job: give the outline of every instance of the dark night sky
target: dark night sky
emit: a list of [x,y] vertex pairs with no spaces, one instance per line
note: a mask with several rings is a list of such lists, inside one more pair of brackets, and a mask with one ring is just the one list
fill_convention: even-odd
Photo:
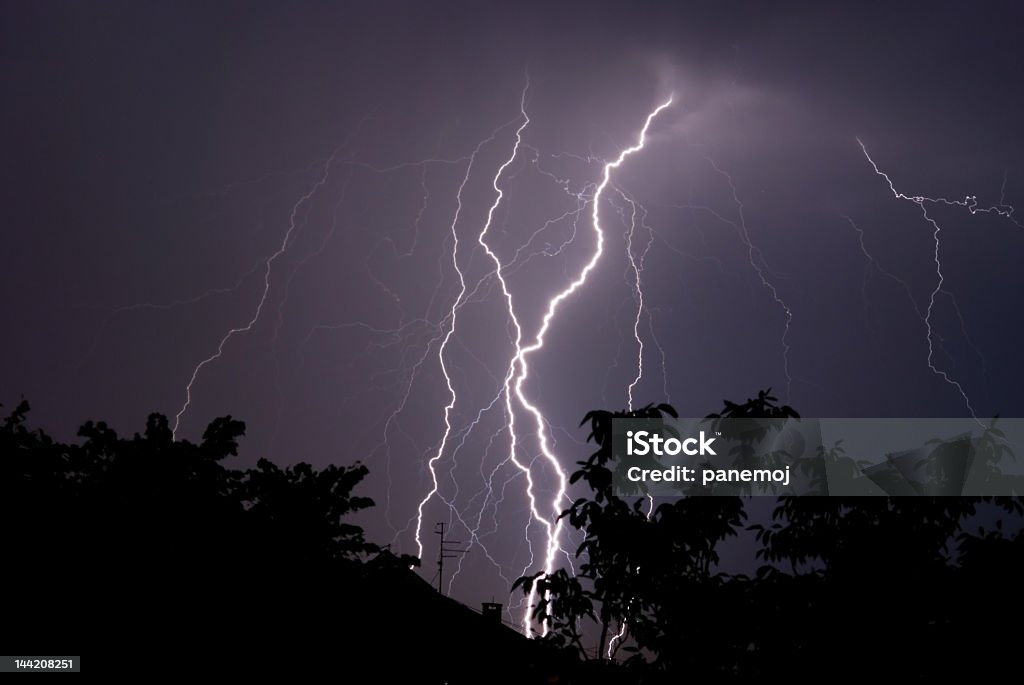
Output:
[[[491,181],[515,142],[520,96],[529,73],[523,146],[499,183],[506,193],[490,228],[493,248],[507,261],[539,227],[578,206],[549,173],[577,193],[599,180],[603,162],[633,143],[646,115],[672,91],[676,103],[655,120],[647,144],[611,180],[645,209],[654,242],[643,264],[645,375],[636,394],[641,403],[671,400],[684,415],[701,415],[770,386],[805,416],[961,416],[968,412],[958,391],[928,369],[924,313],[937,281],[932,230],[914,204],[896,199],[859,150],[857,136],[902,193],[958,199],[975,194],[981,207],[1024,200],[1024,100],[1019,3],[938,3],[831,9],[816,3],[506,3],[70,3],[4,1],[0,13],[0,214],[4,237],[0,260],[0,402],[32,401],[35,422],[67,440],[86,418],[104,419],[123,432],[139,431],[148,412],[178,413],[192,372],[231,328],[246,326],[261,299],[265,266],[296,218],[287,249],[270,266],[270,288],[259,320],[200,371],[178,436],[196,440],[210,418],[230,413],[249,424],[240,464],[265,455],[281,463],[369,463],[368,493],[380,504],[364,522],[372,538],[415,553],[410,519],[431,482],[425,461],[437,451],[448,397],[436,355],[459,284],[451,259],[451,223],[469,154],[505,123],[478,155],[462,196],[460,266],[474,284],[492,264],[474,243],[495,196]],[[452,594],[470,604],[500,596],[529,563],[523,476],[510,464],[499,469],[489,498],[481,479],[508,454],[500,401],[463,441],[463,430],[498,394],[511,354],[507,309],[493,276],[461,310],[446,356],[459,401],[450,415],[455,434],[438,463],[440,493],[481,535]],[[940,226],[943,285],[932,312],[936,365],[961,384],[979,415],[1024,416],[1018,389],[1023,230],[1014,220],[955,207],[931,207]],[[542,351],[533,357],[526,392],[544,412],[564,465],[587,454],[577,422],[590,408],[622,409],[638,362],[632,327],[637,307],[624,239],[630,206],[611,189],[601,199],[607,251],[582,290],[563,304]],[[578,216],[576,240],[557,256],[540,254],[510,270],[509,284],[526,339],[534,337],[548,299],[572,279],[594,250],[589,204]],[[737,231],[741,209],[718,167],[731,176],[751,240],[763,256],[764,271],[792,312],[788,385],[783,366],[784,313],[758,278]],[[572,217],[549,225],[521,255],[556,247],[571,238]],[[428,581],[436,549],[432,523],[454,515],[435,497],[423,518]],[[521,435],[523,461],[537,456],[535,435]],[[536,462],[538,489],[550,493],[552,473]],[[881,269],[869,266],[851,220]],[[454,537],[468,537],[454,516]]]

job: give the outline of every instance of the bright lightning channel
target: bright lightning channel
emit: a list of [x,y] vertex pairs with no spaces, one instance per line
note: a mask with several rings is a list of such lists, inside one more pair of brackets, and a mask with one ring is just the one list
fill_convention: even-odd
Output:
[[[462,208],[462,193],[469,180],[477,155],[485,144],[494,138],[492,137],[478,144],[467,165],[466,172],[457,192],[457,207],[449,230],[453,239],[452,262],[459,279],[460,289],[448,315],[450,325],[438,349],[438,359],[449,395],[449,400],[444,409],[444,417],[445,429],[437,450],[428,462],[428,469],[433,483],[432,487],[420,502],[417,509],[417,521],[415,531],[415,539],[417,547],[417,555],[421,560],[423,556],[423,545],[421,537],[424,507],[439,490],[436,467],[443,454],[452,430],[451,413],[455,406],[457,397],[448,369],[445,354],[449,343],[456,329],[457,315],[467,291],[465,276],[458,263],[459,241],[457,226]],[[511,161],[511,159],[499,169],[498,176]],[[517,139],[526,123],[517,130]],[[500,189],[499,197],[495,204],[500,200]]]
[[[550,300],[540,328],[532,344],[520,350],[513,360],[513,365],[520,369],[515,381],[515,392],[520,404],[534,417],[541,453],[557,474],[558,488],[551,503],[552,520],[544,519],[544,525],[547,532],[547,542],[543,573],[551,574],[559,547],[559,541],[563,520],[558,518],[562,500],[566,497],[567,479],[565,473],[549,445],[545,421],[539,409],[529,401],[523,389],[529,374],[528,357],[543,348],[545,336],[561,304],[584,285],[590,272],[595,268],[603,253],[604,234],[600,221],[600,203],[602,194],[610,182],[612,171],[620,167],[626,158],[644,148],[651,123],[657,115],[673,103],[671,95],[666,101],[654,109],[647,117],[636,144],[621,151],[616,159],[605,164],[601,181],[596,188],[592,200],[592,221],[596,242],[595,250],[590,260],[568,287]],[[536,585],[534,583],[523,619],[525,629],[530,627],[529,606],[536,601]],[[535,509],[534,516],[541,516]],[[543,628],[546,635],[546,623]]]

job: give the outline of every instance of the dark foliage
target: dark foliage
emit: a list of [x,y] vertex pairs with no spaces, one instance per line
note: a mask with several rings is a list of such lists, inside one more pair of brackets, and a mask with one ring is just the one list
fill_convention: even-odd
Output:
[[[228,416],[211,422],[199,444],[174,440],[165,417],[151,414],[143,434],[124,439],[103,423],[85,423],[76,444],[62,444],[27,426],[28,406],[24,401],[0,422],[0,515],[3,522],[5,643],[14,646],[89,643],[124,655],[122,661],[138,667],[154,652],[176,651],[209,668],[211,655],[222,672],[234,661],[287,665],[292,657],[343,673],[368,669],[390,682],[396,668],[416,668],[419,682],[546,682],[557,671],[561,682],[674,683],[684,679],[868,677],[930,678],[995,672],[1013,663],[1021,596],[1015,587],[1024,565],[1024,537],[998,523],[976,535],[966,532],[965,521],[987,510],[991,520],[1017,521],[1022,509],[1018,498],[779,498],[770,520],[748,525],[741,497],[688,497],[663,502],[650,512],[647,498],[621,498],[612,491],[611,421],[618,417],[659,418],[676,416],[670,405],[649,406],[629,413],[591,412],[584,419],[596,448],[571,477],[591,491],[562,513],[564,524],[585,531],[575,577],[563,571],[522,577],[512,589],[538,590],[535,617],[549,625],[548,639],[527,644],[500,625],[481,627],[472,611],[441,597],[407,569],[419,561],[380,550],[350,518],[374,503],[354,493],[368,471],[361,465],[315,469],[304,463],[284,468],[261,459],[251,470],[229,468],[245,426]],[[722,574],[717,568],[719,543],[740,533],[754,538],[763,564],[752,577]],[[742,404],[729,403],[708,418],[789,418],[797,414],[764,392]],[[837,445],[829,455],[839,464],[849,461]]]
[[325,641],[351,649],[385,651],[386,643],[363,630],[378,623],[372,613],[393,608],[383,586],[392,571],[403,575],[417,559],[384,554],[345,518],[374,504],[370,499],[352,494],[368,470],[361,465],[315,469],[304,463],[283,469],[263,459],[248,471],[229,468],[224,462],[236,452],[245,424],[226,416],[210,423],[200,444],[174,440],[164,416],[150,415],[144,434],[123,439],[104,423],[87,423],[79,430],[80,444],[62,444],[27,426],[28,403],[22,402],[0,425],[0,518],[4,523],[4,608],[7,645],[83,645],[119,651],[124,661],[142,661],[151,650],[186,649],[193,660],[220,650],[222,668],[241,653],[251,665],[253,653],[276,663],[291,645],[316,652]]
[[[621,499],[611,491],[611,421],[615,418],[657,418],[677,415],[672,406],[658,405],[631,412],[592,411],[584,418],[597,449],[571,477],[588,485],[592,495],[578,499],[562,514],[574,528],[584,531],[577,576],[538,573],[518,579],[513,589],[538,590],[534,618],[547,624],[549,642],[575,647],[582,660],[605,662],[590,668],[608,682],[677,682],[684,677],[707,679],[764,677],[798,679],[867,676],[924,678],[995,672],[1014,663],[1018,613],[1023,603],[1015,582],[1024,569],[1024,535],[995,530],[975,536],[964,532],[964,523],[983,506],[1019,516],[1022,510],[1019,498],[913,497],[896,498],[780,497],[769,523],[748,526],[759,546],[757,556],[767,562],[752,578],[716,572],[718,544],[740,533],[746,517],[740,497],[686,497],[662,504],[648,513],[646,498]],[[765,391],[741,404],[726,401],[722,411],[707,418],[799,418]],[[828,455],[842,466],[848,460],[838,446]]]

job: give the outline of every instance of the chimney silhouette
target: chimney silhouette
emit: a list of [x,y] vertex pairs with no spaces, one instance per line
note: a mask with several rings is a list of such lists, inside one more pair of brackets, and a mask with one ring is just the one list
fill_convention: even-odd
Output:
[[499,603],[489,602],[483,602],[481,612],[484,618],[488,621],[492,621],[496,623],[501,623],[501,618],[503,605]]

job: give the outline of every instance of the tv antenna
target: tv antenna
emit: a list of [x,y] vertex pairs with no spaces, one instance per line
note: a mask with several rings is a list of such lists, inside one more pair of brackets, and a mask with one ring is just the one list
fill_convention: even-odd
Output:
[[435,526],[435,534],[439,535],[441,539],[439,549],[437,565],[438,565],[438,592],[443,595],[443,563],[445,558],[459,558],[468,552],[470,548],[460,549],[455,549],[451,546],[465,544],[456,540],[448,540],[444,538],[445,530],[445,522],[438,522]]

